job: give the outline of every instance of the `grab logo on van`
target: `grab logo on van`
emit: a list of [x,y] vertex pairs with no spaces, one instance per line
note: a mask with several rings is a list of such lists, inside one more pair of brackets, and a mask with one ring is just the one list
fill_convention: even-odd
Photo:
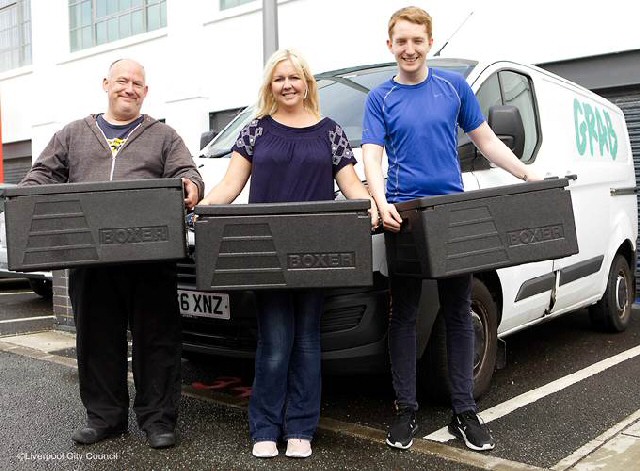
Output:
[[613,160],[616,159],[618,147],[618,138],[612,123],[609,113],[604,109],[586,102],[581,102],[577,99],[574,99],[574,117],[576,136],[576,147],[580,155],[587,153],[592,156],[598,155],[604,157],[609,157]]

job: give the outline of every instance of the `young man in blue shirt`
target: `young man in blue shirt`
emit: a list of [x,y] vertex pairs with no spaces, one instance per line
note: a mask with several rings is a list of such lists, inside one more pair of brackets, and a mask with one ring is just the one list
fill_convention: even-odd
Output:
[[[426,57],[432,46],[432,19],[423,9],[408,6],[393,14],[389,22],[387,44],[398,65],[398,74],[369,93],[366,105],[362,139],[363,157],[369,189],[377,204],[386,230],[398,233],[402,220],[393,203],[424,197],[464,191],[457,151],[457,128],[461,127],[486,158],[520,179],[539,179],[496,136],[486,122],[474,93],[460,74],[427,68]],[[438,279],[440,314],[444,316],[447,329],[448,366],[453,414],[448,430],[475,450],[490,450],[496,446],[488,428],[479,420],[473,392],[474,331],[470,314],[472,275]],[[416,321],[422,280],[393,276],[390,280],[393,308],[389,329],[389,345],[393,384],[396,395],[396,417],[389,430],[386,441],[389,446],[404,449],[411,447],[417,428],[415,413],[418,407],[416,396]],[[384,149],[388,157],[388,178],[385,192],[382,162]]]

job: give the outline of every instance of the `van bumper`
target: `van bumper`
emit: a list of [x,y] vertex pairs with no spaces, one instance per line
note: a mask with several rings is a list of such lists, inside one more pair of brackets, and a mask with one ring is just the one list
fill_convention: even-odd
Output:
[[[322,371],[331,374],[363,374],[376,373],[388,370],[387,336],[389,300],[385,277],[377,276],[373,287],[327,290],[325,297],[325,309],[321,321]],[[255,358],[257,334],[256,312],[257,308],[255,294],[251,291],[230,292],[231,319],[225,320],[182,316],[183,352],[194,353],[226,358],[251,359]]]

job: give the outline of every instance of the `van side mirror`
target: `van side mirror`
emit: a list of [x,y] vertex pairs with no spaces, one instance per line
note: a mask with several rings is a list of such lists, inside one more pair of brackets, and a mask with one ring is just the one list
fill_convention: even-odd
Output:
[[490,107],[488,115],[488,124],[499,138],[518,158],[522,158],[524,150],[525,138],[524,126],[521,115],[518,108],[512,105],[498,105]]

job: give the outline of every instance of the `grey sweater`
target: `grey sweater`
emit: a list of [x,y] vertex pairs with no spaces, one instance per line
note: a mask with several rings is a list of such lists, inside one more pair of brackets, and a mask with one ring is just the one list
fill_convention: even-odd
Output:
[[204,195],[204,183],[183,141],[174,129],[146,115],[142,123],[131,135],[115,157],[96,123],[96,115],[91,115],[83,119],[71,122],[55,134],[19,185],[24,186],[55,183],[69,183],[160,178],[188,178],[197,185],[201,199]]

